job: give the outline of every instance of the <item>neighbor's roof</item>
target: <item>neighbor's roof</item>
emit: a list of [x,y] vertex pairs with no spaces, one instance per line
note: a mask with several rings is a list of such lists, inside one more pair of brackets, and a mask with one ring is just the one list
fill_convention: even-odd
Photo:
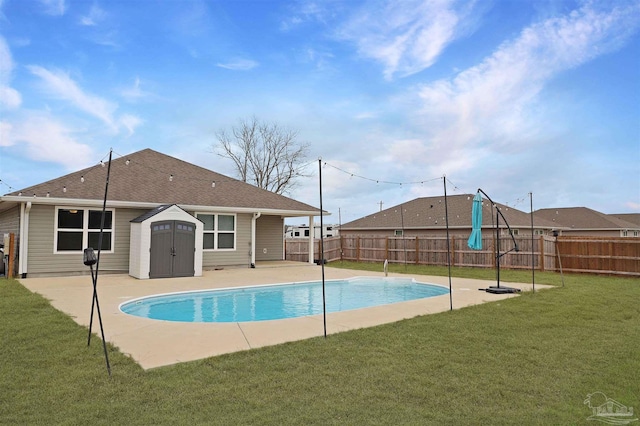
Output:
[[640,213],[627,213],[625,214],[611,214],[607,215],[617,219],[626,221],[636,225],[636,226],[640,227]]
[[586,230],[589,229],[609,230],[614,229],[636,229],[640,226],[631,222],[620,219],[612,215],[608,215],[585,207],[572,207],[570,208],[553,208],[541,209],[534,212],[534,215],[537,215],[558,225],[566,228]]
[[[112,160],[107,198],[111,202],[115,201],[145,204],[195,206],[252,209],[258,211],[268,210],[304,214],[318,212],[317,208],[281,195],[271,192],[150,149],[146,149]],[[3,198],[11,197],[11,201],[15,201],[18,196],[42,202],[47,198],[58,200],[103,200],[108,166],[100,164],[33,186],[8,194]]]
[[[437,229],[446,227],[445,200],[444,196],[418,198],[364,217],[342,225],[340,230],[375,229],[379,230],[398,229]],[[474,195],[468,194],[447,196],[448,221],[451,228],[472,228],[471,220],[473,199]],[[531,218],[530,214],[502,204],[496,203],[511,228],[531,228]],[[483,227],[495,227],[495,211],[491,211],[491,204],[486,197],[483,201]],[[538,217],[534,213],[534,227],[549,229],[553,228],[554,224]],[[500,218],[500,227],[505,227],[503,220]]]

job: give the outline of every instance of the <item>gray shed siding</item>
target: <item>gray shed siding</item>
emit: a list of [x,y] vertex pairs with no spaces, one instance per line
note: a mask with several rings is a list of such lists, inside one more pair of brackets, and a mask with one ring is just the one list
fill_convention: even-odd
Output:
[[[89,268],[83,264],[83,253],[54,253],[55,206],[34,205],[30,212],[28,248],[28,271],[28,275],[39,274],[89,273]],[[127,273],[129,269],[129,255],[130,221],[147,210],[131,209],[116,209],[114,213],[115,223],[114,253],[101,252],[100,271]]]
[[280,216],[266,216],[264,215],[257,219],[256,228],[256,261],[283,260],[284,236],[284,219]]
[[[203,270],[209,270],[223,266],[239,266],[244,265],[249,266],[250,262],[251,236],[251,226],[252,214],[236,214],[236,249],[229,251],[203,251]],[[190,213],[195,216],[195,212]]]

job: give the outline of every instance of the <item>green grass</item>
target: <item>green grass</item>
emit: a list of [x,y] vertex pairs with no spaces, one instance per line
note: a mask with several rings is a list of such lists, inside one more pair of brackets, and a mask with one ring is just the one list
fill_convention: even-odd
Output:
[[[29,292],[16,281],[0,280],[0,424],[437,424],[586,424],[591,411],[582,403],[587,394],[597,391],[640,411],[640,280],[586,275],[565,275],[566,287],[526,294],[520,297],[366,329],[238,353],[146,371],[112,347],[108,350],[114,375],[107,377],[100,339],[94,338],[90,347],[86,347],[86,329],[51,307],[46,300]],[[494,278],[493,270],[455,269],[453,274],[473,278]],[[531,272],[504,271],[503,280],[530,282]],[[559,275],[536,273],[536,282],[560,284]],[[443,274],[434,268],[419,268],[420,273]],[[405,272],[419,273],[409,265]],[[393,265],[401,271],[405,265]]]

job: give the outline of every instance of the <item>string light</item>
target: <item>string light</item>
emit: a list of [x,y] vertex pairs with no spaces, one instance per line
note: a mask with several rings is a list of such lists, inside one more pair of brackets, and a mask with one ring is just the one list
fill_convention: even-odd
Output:
[[125,162],[125,165],[129,166],[128,165],[130,164],[130,160],[128,158]]
[[367,180],[373,182],[377,184],[386,184],[402,186],[402,185],[423,184],[426,182],[436,181],[442,179],[442,177],[434,178],[426,180],[418,181],[404,182],[400,182],[386,181],[378,179],[375,179],[359,175],[342,169],[327,162],[325,162],[324,165],[332,168],[346,174],[350,176],[350,178],[356,177],[360,179]]
[[63,186],[63,193],[66,193],[67,191],[67,190],[66,186]]
[[169,177],[169,181],[172,182],[174,177],[172,173]]
[[215,188],[216,184],[215,180],[214,182],[213,180],[211,186],[213,188]]
[[80,180],[82,184],[83,182],[84,184],[85,178],[84,180],[84,176],[81,176]]

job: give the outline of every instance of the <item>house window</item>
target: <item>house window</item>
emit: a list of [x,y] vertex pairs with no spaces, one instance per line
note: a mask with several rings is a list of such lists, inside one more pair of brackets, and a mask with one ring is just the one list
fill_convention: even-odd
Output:
[[203,250],[234,250],[236,245],[236,215],[214,214],[196,214],[196,217],[203,222],[204,226],[203,235]]
[[299,231],[295,231],[294,234],[295,237],[299,237],[300,236],[300,232]]
[[307,228],[307,230],[304,230],[304,235],[305,237],[309,237],[310,236],[310,232]]
[[395,230],[395,236],[403,236],[403,230]]
[[[54,252],[58,253],[67,252],[81,252],[84,248],[91,247],[98,251],[102,210],[81,209],[73,208],[56,208],[55,248]],[[104,251],[112,251],[114,233],[113,232],[113,210],[105,211],[104,229],[101,249]]]

